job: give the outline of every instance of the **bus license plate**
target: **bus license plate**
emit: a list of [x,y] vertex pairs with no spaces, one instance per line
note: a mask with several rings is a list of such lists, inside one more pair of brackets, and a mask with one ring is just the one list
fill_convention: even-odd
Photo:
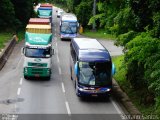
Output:
[[97,97],[99,95],[96,94],[92,94],[93,97]]
[[35,77],[39,77],[39,74],[35,74]]

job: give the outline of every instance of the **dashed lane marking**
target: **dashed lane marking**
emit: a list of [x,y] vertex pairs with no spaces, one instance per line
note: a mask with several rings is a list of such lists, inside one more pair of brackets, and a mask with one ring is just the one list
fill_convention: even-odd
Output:
[[61,69],[59,66],[58,70],[59,68],[59,74],[61,75],[62,74]]
[[17,95],[20,95],[21,89],[22,88],[18,88],[17,93]]
[[62,89],[63,93],[65,93],[65,89],[63,81],[62,83]]
[[68,115],[70,116],[71,114],[70,108],[68,102],[66,101],[65,103],[67,110]]
[[23,79],[24,78],[21,78],[19,84],[22,85]]

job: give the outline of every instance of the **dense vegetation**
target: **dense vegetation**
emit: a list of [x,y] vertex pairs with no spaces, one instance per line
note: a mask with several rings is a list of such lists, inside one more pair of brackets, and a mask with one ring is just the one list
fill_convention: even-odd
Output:
[[[66,4],[69,11],[73,12],[77,15],[80,22],[85,28],[87,27],[89,28],[96,21],[96,28],[105,30],[107,34],[109,33],[117,36],[116,45],[124,46],[124,63],[123,67],[127,70],[126,73],[126,80],[130,83],[130,87],[139,93],[141,98],[140,104],[150,105],[154,105],[155,109],[154,113],[160,114],[160,1],[158,0],[97,0],[96,15],[93,17],[92,12],[93,0],[67,0]],[[61,0],[59,0],[59,2],[64,2]]]
[[16,32],[20,29],[25,27],[29,19],[33,14],[33,0],[1,0],[0,11],[0,31],[8,30]]

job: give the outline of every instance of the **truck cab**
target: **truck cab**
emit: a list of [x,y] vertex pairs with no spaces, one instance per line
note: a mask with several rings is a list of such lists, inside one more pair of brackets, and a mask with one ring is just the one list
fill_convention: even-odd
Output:
[[48,79],[50,79],[51,74],[52,60],[52,55],[54,54],[54,50],[52,48],[52,34],[44,34],[32,33],[26,32],[25,37],[25,46],[22,51],[22,52],[24,56],[24,64],[23,68],[24,68],[23,72],[24,74],[24,78],[27,79],[29,77],[44,77]]

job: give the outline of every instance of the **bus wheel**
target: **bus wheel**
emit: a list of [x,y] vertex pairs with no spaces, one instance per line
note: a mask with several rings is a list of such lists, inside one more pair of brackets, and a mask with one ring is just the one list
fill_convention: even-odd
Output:
[[23,77],[27,80],[28,80],[28,77],[26,76]]
[[70,68],[70,74],[71,80],[73,80],[72,75],[72,68]]
[[51,76],[47,76],[49,77],[46,77],[46,80],[50,80]]
[[80,96],[78,92],[78,89],[76,81],[75,84],[75,88],[76,94],[79,98]]

